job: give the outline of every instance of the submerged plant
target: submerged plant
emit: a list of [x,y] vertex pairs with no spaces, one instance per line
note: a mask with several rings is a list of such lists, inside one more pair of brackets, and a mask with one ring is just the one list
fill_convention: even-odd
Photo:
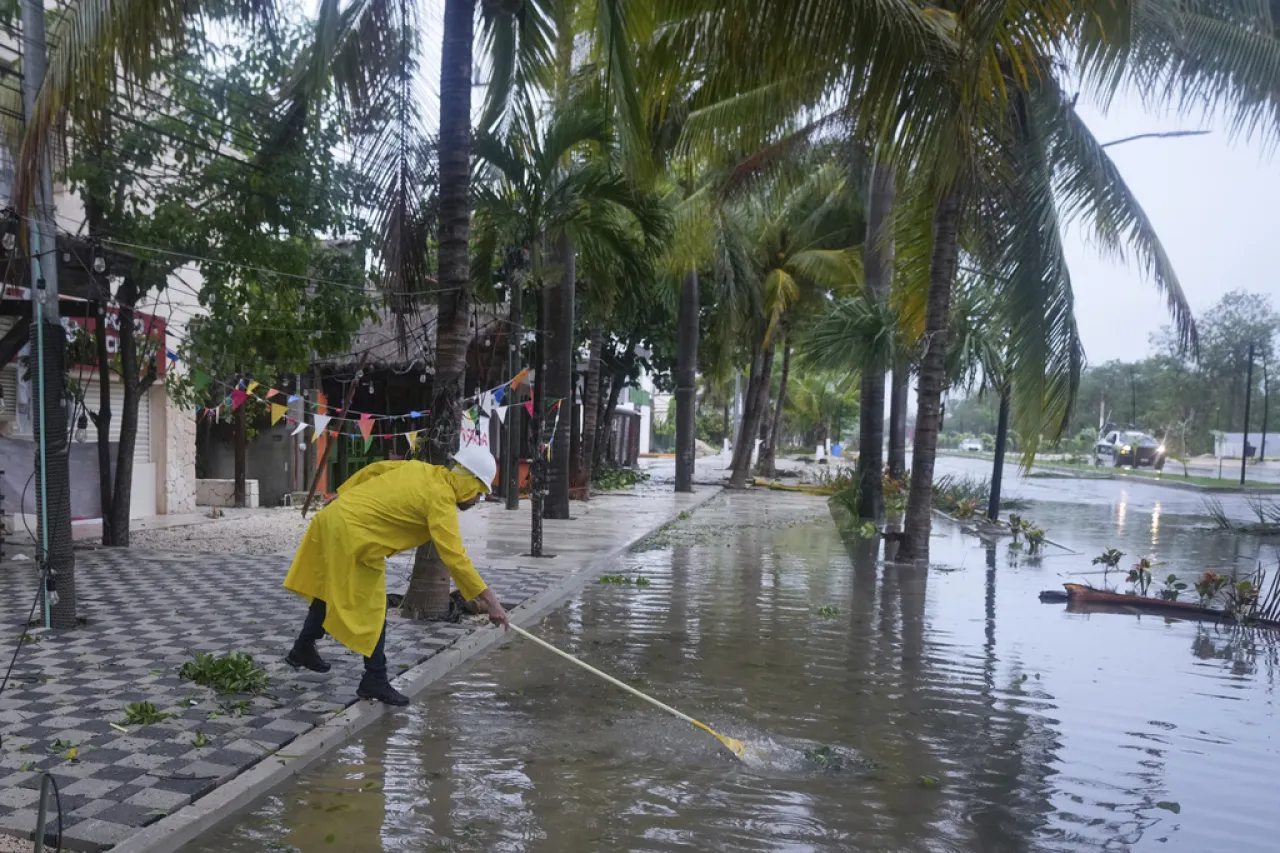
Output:
[[1160,596],[1163,600],[1170,601],[1177,601],[1179,596],[1180,592],[1188,588],[1187,583],[1178,581],[1176,574],[1169,574],[1165,580],[1163,588],[1160,591]]
[[1228,584],[1224,587],[1227,609],[1238,622],[1249,622],[1254,616],[1254,612],[1258,599],[1258,588],[1252,579],[1243,579]]
[[818,615],[825,618],[833,618],[839,615],[839,607],[829,605],[819,608]]
[[182,678],[213,689],[222,694],[255,694],[264,692],[270,681],[265,671],[256,663],[251,655],[237,651],[221,657],[206,653],[198,654],[194,660],[188,662],[181,667],[179,674]]
[[1102,566],[1103,578],[1103,585],[1104,591],[1107,587],[1107,576],[1110,571],[1115,570],[1126,553],[1114,548],[1107,547],[1096,557],[1092,559],[1092,564]]
[[1193,585],[1199,599],[1200,607],[1209,608],[1213,602],[1229,582],[1227,578],[1212,571],[1205,571],[1200,580]]
[[1150,556],[1142,558],[1134,564],[1127,577],[1127,582],[1133,584],[1138,594],[1145,597],[1152,581],[1152,568],[1163,565],[1163,562],[1155,561]]
[[1028,548],[1029,555],[1038,555],[1042,549],[1046,540],[1046,534],[1043,529],[1036,527],[1030,527],[1025,532]]

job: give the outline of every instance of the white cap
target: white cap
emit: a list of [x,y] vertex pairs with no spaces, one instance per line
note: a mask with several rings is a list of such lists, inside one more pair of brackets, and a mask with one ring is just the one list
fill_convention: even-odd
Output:
[[458,465],[473,475],[481,482],[483,491],[489,494],[493,482],[497,475],[497,465],[492,455],[486,450],[476,444],[465,444],[451,457]]

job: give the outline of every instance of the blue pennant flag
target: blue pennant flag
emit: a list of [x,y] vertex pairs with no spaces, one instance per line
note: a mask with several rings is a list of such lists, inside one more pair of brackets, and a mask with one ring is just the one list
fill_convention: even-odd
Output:
[[500,404],[505,394],[506,386],[503,386],[496,389],[493,393],[493,400],[494,404]]

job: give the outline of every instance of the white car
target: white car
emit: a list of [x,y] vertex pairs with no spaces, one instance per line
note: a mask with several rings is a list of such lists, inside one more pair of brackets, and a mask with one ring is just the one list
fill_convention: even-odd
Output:
[[980,452],[984,450],[983,442],[977,438],[965,438],[959,444],[959,450],[966,452]]

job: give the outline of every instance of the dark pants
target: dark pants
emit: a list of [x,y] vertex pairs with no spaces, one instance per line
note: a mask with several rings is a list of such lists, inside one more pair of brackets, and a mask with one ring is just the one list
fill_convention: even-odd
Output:
[[[327,609],[326,603],[319,599],[314,599],[309,609],[302,629],[298,637],[298,644],[313,644],[322,638],[325,633],[323,626]],[[382,632],[371,656],[365,658],[365,670],[367,679],[387,680],[387,663],[385,653],[385,621]]]

